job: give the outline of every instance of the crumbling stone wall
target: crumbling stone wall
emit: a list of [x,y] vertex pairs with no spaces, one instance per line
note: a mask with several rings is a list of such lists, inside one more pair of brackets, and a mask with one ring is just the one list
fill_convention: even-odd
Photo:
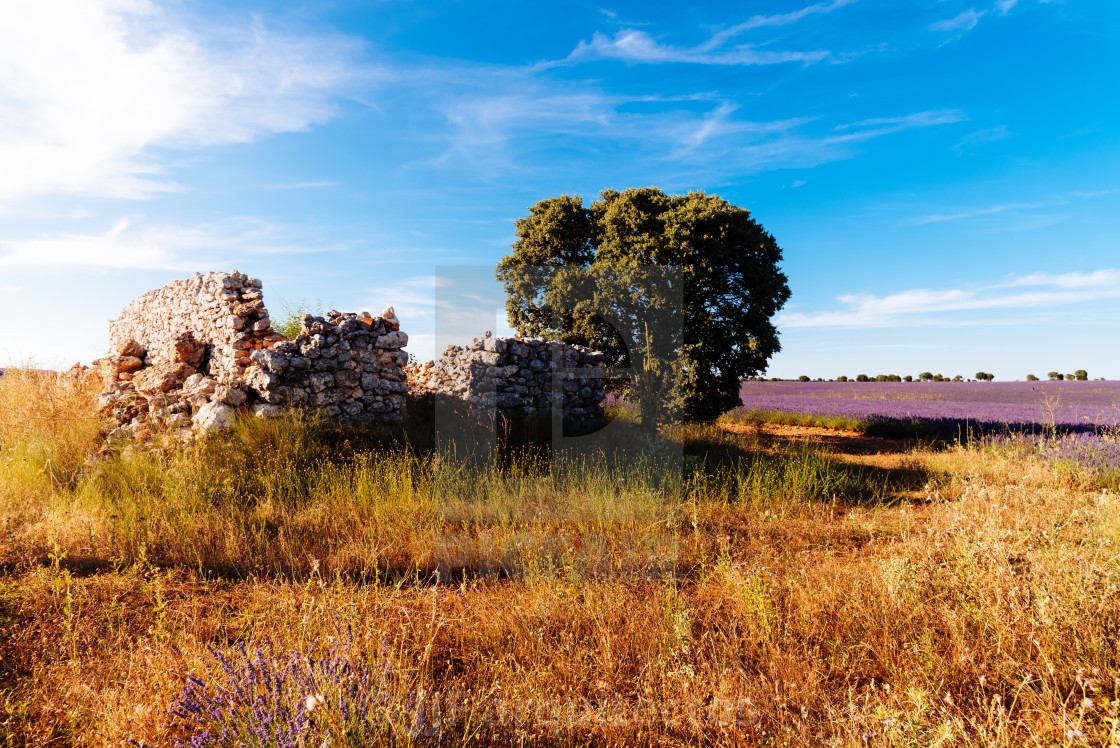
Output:
[[189,438],[193,429],[205,431],[229,426],[237,410],[263,416],[276,415],[284,405],[316,407],[344,421],[394,423],[403,417],[406,355],[401,349],[408,341],[391,306],[378,316],[330,312],[326,318],[304,315],[299,336],[289,341],[273,330],[263,298],[261,281],[237,272],[211,273],[172,283],[134,299],[110,325],[111,355],[95,361],[107,385],[97,402],[115,424],[109,436],[147,437],[161,428],[180,438]]
[[[509,337],[493,337],[488,333],[465,346],[449,346],[439,361],[409,368],[409,381],[413,392],[452,396],[484,409],[496,408],[502,412],[527,414],[546,413],[558,405],[566,419],[584,428],[593,428],[603,422],[604,357],[602,353],[582,346],[533,338]],[[553,403],[554,381],[554,362],[559,365],[557,395],[557,403]]]
[[407,354],[401,350],[408,340],[390,306],[381,317],[330,312],[327,319],[304,315],[299,336],[295,340],[277,342],[271,347],[253,351],[249,357],[254,365],[245,376],[245,381],[264,402],[277,405],[316,406],[331,415],[345,419],[393,422],[400,420],[407,390],[404,366],[407,362]]
[[95,362],[107,384],[98,403],[116,424],[111,433],[145,438],[161,428],[181,438],[230,425],[237,410],[262,416],[278,414],[283,406],[311,406],[347,422],[395,423],[402,419],[407,391],[456,397],[484,411],[532,414],[561,408],[565,418],[585,428],[602,423],[603,354],[583,347],[538,339],[479,337],[466,346],[449,346],[440,360],[405,372],[407,337],[391,306],[378,316],[332,312],[325,317],[303,316],[299,336],[289,341],[272,329],[260,281],[237,272],[198,274],[137,297],[109,325],[111,354]]
[[[147,366],[170,363],[180,359],[183,350],[201,346],[200,357],[185,363],[225,384],[244,374],[250,365],[249,352],[284,338],[272,330],[268,312],[264,305],[261,281],[235,271],[231,273],[195,273],[190,279],[174,281],[159,289],[147,292],[128,304],[117,319],[109,323],[110,349],[114,353],[143,351],[143,364]],[[126,351],[130,339],[140,345]]]

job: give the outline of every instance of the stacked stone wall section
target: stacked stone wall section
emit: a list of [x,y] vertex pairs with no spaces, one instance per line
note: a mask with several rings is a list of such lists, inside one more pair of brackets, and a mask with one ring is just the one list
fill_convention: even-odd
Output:
[[559,406],[563,417],[585,428],[600,426],[604,418],[601,404],[604,395],[605,374],[603,353],[585,347],[535,338],[487,336],[475,338],[467,346],[449,346],[438,361],[412,368],[409,373],[413,390],[458,398],[482,409],[530,415],[548,413]]
[[109,323],[111,355],[128,347],[130,341],[135,341],[144,352],[143,363],[148,366],[176,362],[176,344],[186,334],[204,348],[203,372],[223,383],[228,383],[248,370],[250,351],[283,338],[272,330],[271,321],[263,300],[262,281],[235,271],[231,273],[214,272],[205,274],[196,273],[189,279],[174,281],[161,288],[145,293],[128,304],[117,318]]
[[407,384],[403,367],[408,356],[401,350],[408,340],[391,306],[379,315],[331,312],[325,317],[303,316],[299,335],[290,341],[274,331],[263,297],[261,281],[237,272],[197,274],[137,297],[109,325],[110,355],[96,361],[107,384],[98,402],[117,426],[112,432],[146,437],[161,426],[186,438],[193,428],[205,431],[229,426],[235,409],[264,416],[278,415],[282,406],[311,406],[346,422],[396,423],[403,417]]

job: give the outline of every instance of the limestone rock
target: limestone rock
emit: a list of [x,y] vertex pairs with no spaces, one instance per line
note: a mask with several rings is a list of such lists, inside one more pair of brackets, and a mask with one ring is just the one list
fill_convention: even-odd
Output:
[[117,356],[128,357],[142,358],[145,354],[145,350],[139,342],[132,338],[128,338],[119,343],[116,349]]
[[408,335],[398,330],[390,332],[377,338],[375,345],[380,348],[393,349],[403,348],[408,343]]
[[122,373],[136,371],[142,368],[143,362],[139,357],[133,356],[122,356],[118,355],[101,358],[93,361],[107,376],[114,377]]
[[230,387],[223,385],[219,385],[213,394],[213,400],[230,406],[235,408],[245,404],[248,399],[248,393],[239,387]]
[[394,307],[389,306],[382,312],[380,316],[384,321],[386,329],[393,331],[399,331],[400,327],[400,323],[397,317],[396,318]]
[[154,366],[143,370],[134,375],[132,382],[137,390],[143,394],[148,395],[180,389],[187,378],[196,373],[194,368],[184,363],[167,363]]
[[279,373],[287,368],[292,356],[287,356],[275,350],[265,349],[253,351],[249,357],[251,361],[270,373]]
[[279,384],[279,380],[275,375],[257,367],[252,367],[244,378],[244,382],[249,388],[253,390],[263,399],[267,398],[267,393]]
[[219,402],[211,402],[201,407],[192,419],[194,425],[199,432],[203,434],[219,431],[227,430],[233,426],[235,415],[234,409],[229,406]]
[[171,341],[172,349],[172,361],[176,363],[182,363],[196,369],[201,365],[204,356],[205,346],[197,341],[191,333],[183,332],[175,336]]

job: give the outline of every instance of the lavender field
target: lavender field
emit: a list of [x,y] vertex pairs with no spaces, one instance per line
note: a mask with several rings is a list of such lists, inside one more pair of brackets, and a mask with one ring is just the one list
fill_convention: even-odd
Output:
[[970,433],[1017,432],[1096,432],[1120,426],[1120,381],[1043,381],[1027,382],[745,382],[742,387],[742,406],[728,416],[789,421],[789,417],[837,422],[866,431],[871,426],[908,425],[918,430],[946,435]]

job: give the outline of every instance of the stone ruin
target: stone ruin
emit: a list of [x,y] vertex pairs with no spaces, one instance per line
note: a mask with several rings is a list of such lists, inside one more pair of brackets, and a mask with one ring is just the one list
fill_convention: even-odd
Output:
[[[582,346],[534,338],[510,337],[492,337],[488,331],[485,336],[475,338],[466,346],[448,346],[440,360],[406,368],[410,389],[413,393],[428,393],[458,398],[485,413],[495,408],[504,413],[530,415],[547,413],[559,406],[565,419],[582,429],[594,429],[603,424],[604,357],[602,353]],[[554,390],[558,396],[554,402]]]
[[560,407],[566,420],[586,429],[602,424],[603,355],[584,347],[537,339],[480,337],[464,347],[450,345],[439,362],[407,367],[407,354],[402,350],[408,341],[391,306],[379,315],[330,312],[325,318],[304,314],[298,336],[289,340],[274,330],[263,297],[261,281],[235,271],[193,275],[137,297],[109,325],[111,354],[94,362],[106,387],[96,402],[112,423],[108,438],[147,438],[160,429],[183,441],[197,433],[227,428],[238,411],[264,417],[278,415],[285,406],[315,408],[346,423],[398,424],[404,416],[407,394],[448,396],[467,403],[480,414],[494,412],[533,414]]
[[291,341],[273,330],[259,281],[235,271],[228,273],[197,274],[136,298],[109,325],[112,354],[95,362],[108,386],[98,399],[98,405],[116,424],[110,435],[148,436],[154,428],[164,427],[180,438],[190,438],[192,427],[204,431],[228,427],[237,409],[264,417],[278,414],[282,405],[314,406],[346,422],[396,423],[401,419],[404,407],[406,353],[401,350],[408,340],[391,307],[378,317],[330,312],[326,318],[304,315],[299,335]]

